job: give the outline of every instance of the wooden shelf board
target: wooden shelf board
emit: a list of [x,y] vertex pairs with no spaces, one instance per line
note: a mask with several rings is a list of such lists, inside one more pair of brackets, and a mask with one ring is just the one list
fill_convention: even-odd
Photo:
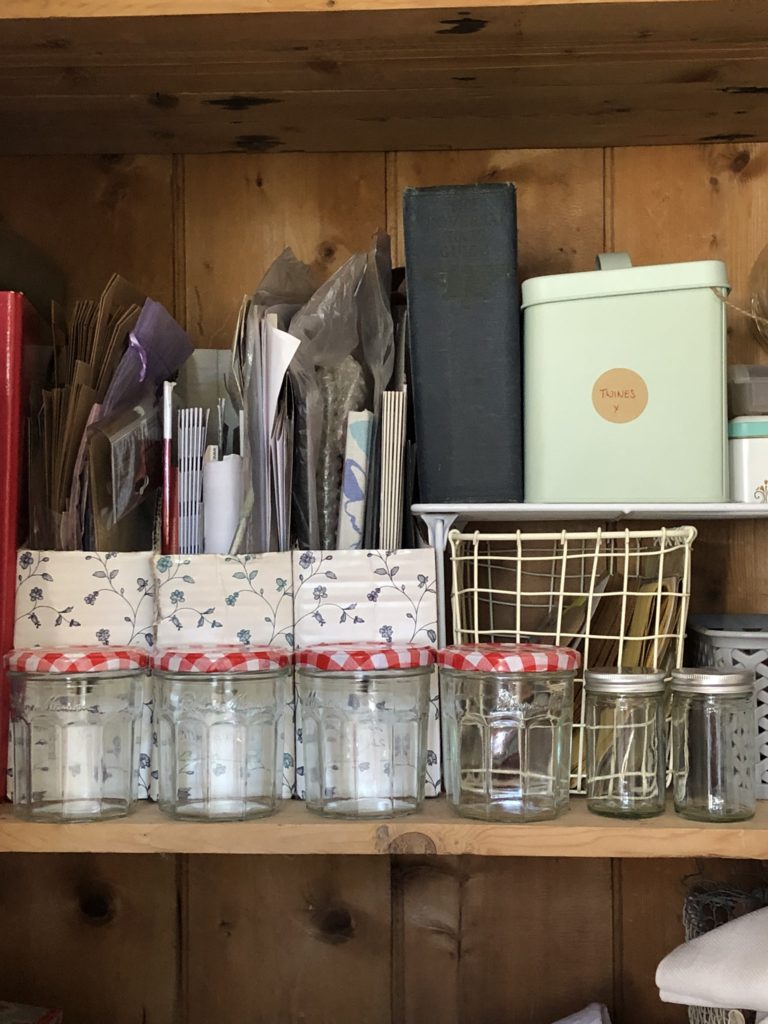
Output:
[[598,146],[751,141],[768,138],[768,5],[762,0],[558,0],[491,0],[469,12],[432,0],[415,3],[359,0],[130,0],[6,0],[0,7],[0,153],[92,153],[358,151]]
[[144,803],[133,816],[108,822],[60,825],[24,823],[5,811],[0,817],[0,852],[53,853],[82,852],[103,853],[309,854],[416,854],[551,857],[674,858],[712,856],[731,858],[768,859],[768,802],[759,802],[757,815],[749,822],[722,825],[700,824],[679,818],[670,809],[661,817],[638,823],[598,818],[587,811],[584,799],[573,799],[570,812],[555,821],[519,825],[477,822],[457,817],[442,799],[427,801],[423,813],[401,819],[381,821],[325,821],[312,814],[298,801],[289,802],[273,817],[250,822],[216,823],[175,822],[163,816],[157,806]]
[[[209,14],[293,13],[393,10],[446,10],[445,0],[348,0],[220,0],[216,3],[211,0],[41,0],[33,4],[28,0],[4,0],[0,14],[0,19],[31,19],[158,16],[199,15]],[[559,0],[558,6],[625,3],[647,4],[694,3],[698,0]],[[551,0],[483,0],[482,8],[551,6]]]

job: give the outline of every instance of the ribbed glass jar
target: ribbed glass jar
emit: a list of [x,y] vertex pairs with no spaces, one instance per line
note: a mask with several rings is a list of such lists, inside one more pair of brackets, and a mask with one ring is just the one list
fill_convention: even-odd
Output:
[[140,649],[96,648],[20,649],[9,654],[8,663],[11,685],[11,717],[14,814],[36,821],[61,822],[87,821],[125,816],[134,808],[139,768],[140,723],[149,656]]
[[756,735],[755,682],[753,673],[731,668],[697,668],[672,671],[672,731],[673,793],[676,813],[693,820],[720,822],[746,820],[754,815],[756,806],[755,785]]
[[662,814],[665,806],[665,673],[635,668],[600,668],[585,673],[587,754],[587,775],[586,792],[588,809],[594,813],[613,817],[644,818]]
[[297,692],[300,706],[305,772],[306,804],[310,810],[328,817],[351,818],[391,817],[418,811],[424,799],[430,681],[435,653],[429,648],[407,645],[370,644],[361,646],[331,645],[308,648],[297,653]]
[[576,650],[538,645],[501,644],[451,647],[439,653],[442,704],[447,746],[446,771],[448,801],[459,814],[471,818],[516,822],[544,820],[557,817],[568,809],[574,678],[581,660]]
[[283,721],[290,674],[290,655],[280,648],[210,647],[171,648],[155,654],[156,712],[159,722],[159,799],[161,810],[173,818],[206,821],[241,820],[273,814],[277,809],[282,786]]

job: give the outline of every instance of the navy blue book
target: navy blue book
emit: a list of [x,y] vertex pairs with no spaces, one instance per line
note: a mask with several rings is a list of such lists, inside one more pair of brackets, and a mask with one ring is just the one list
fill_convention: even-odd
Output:
[[513,184],[485,184],[405,189],[404,201],[405,246],[413,393],[420,503],[521,502],[523,495],[520,307],[517,271],[516,196]]

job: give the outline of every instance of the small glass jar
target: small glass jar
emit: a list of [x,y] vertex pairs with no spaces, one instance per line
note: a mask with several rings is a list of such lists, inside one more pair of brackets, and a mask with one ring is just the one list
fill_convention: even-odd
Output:
[[644,818],[658,815],[664,812],[666,771],[665,746],[664,673],[637,668],[602,668],[585,672],[587,753],[587,775],[586,792],[588,809],[597,814],[615,817]]
[[433,649],[411,645],[318,645],[296,653],[298,699],[301,707],[305,769],[306,802],[308,809],[328,817],[349,818],[394,817],[419,810],[424,800],[430,679],[435,658]]
[[140,746],[140,724],[148,662],[148,653],[136,648],[37,648],[12,651],[7,660],[11,685],[11,719],[15,814],[34,821],[70,822],[122,817],[133,809],[136,797]]
[[450,647],[439,653],[442,701],[447,746],[446,771],[448,801],[459,814],[471,818],[517,822],[553,819],[568,809],[574,679],[581,657],[574,649],[540,645],[482,645]]
[[257,649],[240,646],[188,646],[157,651],[154,660],[157,714],[159,721],[159,800],[161,811],[177,819],[205,821],[243,820],[275,813],[282,786],[283,723],[291,659],[290,653],[278,648]]
[[674,804],[677,813],[692,820],[719,822],[747,820],[754,815],[756,804],[755,786],[756,738],[755,681],[753,672],[729,668],[707,667],[672,671],[672,761]]

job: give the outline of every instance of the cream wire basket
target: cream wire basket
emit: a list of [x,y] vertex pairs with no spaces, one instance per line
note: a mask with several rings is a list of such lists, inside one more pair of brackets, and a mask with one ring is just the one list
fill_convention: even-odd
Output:
[[452,611],[454,644],[514,641],[576,646],[582,654],[582,670],[575,685],[571,793],[585,792],[586,740],[583,670],[595,667],[620,664],[667,670],[682,665],[686,621],[690,597],[690,563],[696,528],[686,526],[653,530],[596,531],[592,532],[491,533],[450,531],[449,536],[452,567]]

